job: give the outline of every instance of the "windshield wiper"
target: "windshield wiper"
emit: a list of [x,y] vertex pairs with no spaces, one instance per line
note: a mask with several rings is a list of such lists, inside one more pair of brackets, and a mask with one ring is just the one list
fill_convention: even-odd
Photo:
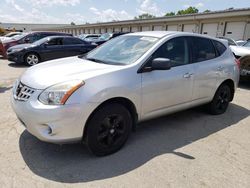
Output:
[[108,64],[103,61],[95,58],[86,58],[87,60],[99,63]]

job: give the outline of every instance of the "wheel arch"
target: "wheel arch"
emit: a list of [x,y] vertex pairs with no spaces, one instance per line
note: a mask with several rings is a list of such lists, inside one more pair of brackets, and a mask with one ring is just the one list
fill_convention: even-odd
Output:
[[24,54],[26,55],[23,55],[23,61],[25,62],[26,57],[30,54],[36,54],[41,62],[41,59],[42,61],[41,56],[38,52],[34,51],[30,51]]
[[109,99],[103,102],[96,108],[95,109],[90,115],[87,120],[83,131],[83,141],[86,137],[87,131],[89,122],[93,116],[96,112],[98,110],[104,106],[110,104],[114,104],[114,103],[123,105],[130,113],[133,119],[133,129],[135,132],[137,122],[138,120],[138,112],[135,105],[130,99],[123,97],[116,97]]
[[228,79],[224,81],[219,85],[219,87],[218,88],[225,84],[226,85],[228,85],[231,91],[232,96],[231,97],[230,101],[232,101],[234,97],[235,91],[235,84],[233,80],[232,79]]

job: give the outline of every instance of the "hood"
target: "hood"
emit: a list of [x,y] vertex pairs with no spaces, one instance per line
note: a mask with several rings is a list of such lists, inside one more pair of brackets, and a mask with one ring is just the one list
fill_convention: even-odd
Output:
[[11,38],[7,37],[0,37],[0,39],[2,42],[7,40]]
[[36,46],[35,45],[29,44],[19,44],[21,45],[16,45],[10,48],[9,49],[9,50],[18,49],[22,49],[32,47]]
[[44,89],[48,87],[65,81],[76,80],[81,80],[86,81],[86,79],[99,75],[107,73],[116,70],[120,69],[124,66],[110,65],[97,63],[76,57],[69,57],[71,58],[66,58],[50,61],[34,66],[30,68],[21,76],[20,81],[24,84],[30,87],[37,89]]
[[8,43],[15,42],[17,41],[13,39],[8,37],[9,38],[7,38],[4,40],[1,41],[4,43]]
[[231,49],[233,53],[237,56],[244,57],[242,56],[250,55],[250,48],[249,47],[237,46],[230,46]]

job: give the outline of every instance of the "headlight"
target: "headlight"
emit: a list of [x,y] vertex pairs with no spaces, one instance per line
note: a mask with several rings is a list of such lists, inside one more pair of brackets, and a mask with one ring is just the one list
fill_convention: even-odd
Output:
[[68,99],[74,92],[85,84],[83,81],[75,80],[66,82],[58,84],[57,84],[46,89],[41,93],[39,97],[39,101],[47,105],[64,105]]

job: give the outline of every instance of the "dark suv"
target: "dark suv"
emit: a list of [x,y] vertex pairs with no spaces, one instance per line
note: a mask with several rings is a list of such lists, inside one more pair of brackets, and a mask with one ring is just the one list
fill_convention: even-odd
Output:
[[2,42],[0,42],[0,55],[2,55],[5,59],[7,56],[7,54],[6,53],[8,49],[9,48],[11,47],[19,44],[32,43],[43,38],[50,36],[73,36],[70,34],[58,32],[30,32],[28,33],[24,33],[21,35],[15,36],[9,39]]

